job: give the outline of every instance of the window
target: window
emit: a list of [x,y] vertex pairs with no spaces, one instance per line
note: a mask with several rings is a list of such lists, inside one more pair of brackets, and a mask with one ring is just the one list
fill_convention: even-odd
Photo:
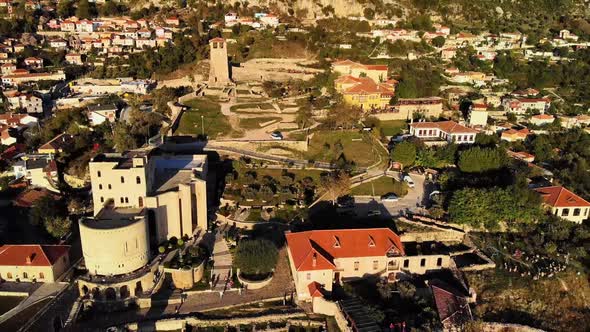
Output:
[[307,280],[311,280],[311,273],[307,273],[306,278]]
[[360,263],[357,261],[355,261],[354,264],[354,271],[359,271],[359,267]]
[[339,248],[341,247],[339,239],[337,236],[334,236],[334,242],[333,247],[335,248]]
[[579,208],[575,208],[573,211],[573,216],[579,216],[581,211],[581,209]]
[[424,267],[426,263],[426,259],[424,258],[422,258],[420,262],[420,266],[423,267]]
[[125,183],[124,177],[122,176],[120,177],[121,183]]
[[125,197],[125,203],[129,203],[129,201],[128,197]]
[[138,175],[136,178],[136,184],[141,184],[141,179]]
[[7,275],[7,279],[12,279],[13,277],[11,272],[8,272]]
[[100,202],[103,203],[104,203],[104,197],[100,197]]
[[560,215],[564,216],[568,216],[569,214],[569,210],[568,208],[564,208],[562,211],[562,214]]
[[440,266],[438,267],[442,266],[442,258],[440,257],[438,258],[437,259],[437,266]]
[[373,261],[373,270],[377,270],[378,268],[378,261],[374,260],[376,261]]
[[375,247],[375,242],[373,238],[374,237],[369,236],[369,244],[368,242],[369,247]]
[[44,279],[44,273],[43,272],[39,272],[39,279]]
[[409,259],[405,259],[404,262],[403,266],[404,268],[408,268],[409,266]]
[[101,175],[101,171],[98,171],[97,173],[97,177],[99,177],[100,179]]
[[109,190],[113,188],[112,187],[111,184],[108,184],[108,188]]
[[23,279],[28,279],[28,273],[27,272],[23,272]]
[[126,241],[125,243],[125,251],[127,254],[128,250],[128,245]]
[[122,196],[120,199],[120,203],[123,204],[124,203],[124,199]]
[[102,190],[103,188],[102,184],[99,184],[99,189]]

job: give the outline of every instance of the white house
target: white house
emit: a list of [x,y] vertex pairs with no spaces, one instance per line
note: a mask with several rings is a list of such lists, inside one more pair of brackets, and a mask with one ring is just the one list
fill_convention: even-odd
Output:
[[449,143],[454,142],[460,144],[473,144],[478,131],[474,129],[463,126],[453,121],[441,121],[439,122],[419,122],[410,124],[410,134],[420,139],[428,141],[445,141]]
[[544,114],[546,110],[550,107],[550,100],[546,98],[505,98],[502,103],[502,105],[505,111],[518,114],[524,114],[528,110],[535,111]]
[[111,103],[109,104],[97,104],[88,106],[88,118],[91,124],[95,126],[99,125],[107,121],[113,124],[116,120],[117,107]]

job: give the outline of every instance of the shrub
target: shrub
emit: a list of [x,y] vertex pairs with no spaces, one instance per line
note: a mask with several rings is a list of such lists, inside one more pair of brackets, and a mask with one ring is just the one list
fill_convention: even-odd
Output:
[[246,275],[264,275],[272,272],[276,264],[278,257],[278,251],[275,245],[271,242],[267,240],[245,240],[239,242],[235,254],[235,263],[242,273]]

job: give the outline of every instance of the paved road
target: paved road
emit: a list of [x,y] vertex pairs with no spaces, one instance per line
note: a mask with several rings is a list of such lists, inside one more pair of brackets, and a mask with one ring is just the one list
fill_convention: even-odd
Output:
[[224,292],[230,277],[232,264],[232,257],[228,247],[227,243],[223,237],[223,230],[216,231],[215,240],[212,257],[214,264],[212,274],[212,279],[214,286],[214,290],[221,292]]
[[390,202],[386,203],[382,202],[378,199],[376,200],[372,198],[355,197],[355,212],[358,217],[366,217],[369,211],[379,210],[382,217],[400,216],[400,211],[408,210],[413,211],[417,210],[419,205],[424,202],[424,195],[427,191],[425,187],[425,178],[424,176],[412,174],[411,176],[415,183],[415,188],[409,188],[408,194],[396,202]]

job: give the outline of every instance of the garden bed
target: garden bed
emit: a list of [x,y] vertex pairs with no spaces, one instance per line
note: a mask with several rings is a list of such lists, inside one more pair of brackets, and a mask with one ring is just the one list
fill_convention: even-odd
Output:
[[253,290],[260,289],[267,286],[272,280],[274,275],[271,273],[262,276],[256,275],[244,275],[238,272],[237,275],[238,280],[245,288],[249,290]]

